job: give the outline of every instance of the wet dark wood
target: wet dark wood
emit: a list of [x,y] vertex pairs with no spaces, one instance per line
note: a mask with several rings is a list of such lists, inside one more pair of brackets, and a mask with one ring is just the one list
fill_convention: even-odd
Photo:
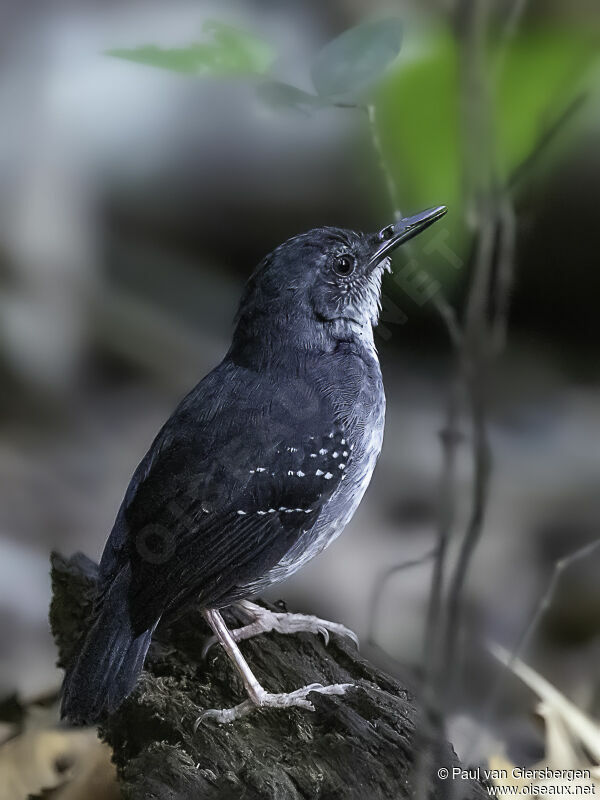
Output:
[[[281,800],[401,800],[415,797],[415,732],[420,714],[414,698],[395,680],[361,658],[352,643],[333,637],[327,648],[320,637],[308,634],[288,636],[269,634],[241,643],[242,650],[262,684],[271,691],[286,691],[314,682],[356,684],[343,698],[311,694],[315,713],[299,709],[260,711],[224,727],[208,719],[194,733],[194,722],[206,707],[230,707],[246,698],[240,681],[218,645],[212,648],[205,662],[201,658],[202,646],[209,632],[198,610],[194,609],[168,628],[159,629],[134,694],[100,727],[100,734],[113,748],[125,799]],[[62,666],[72,658],[89,613],[95,587],[96,565],[80,553],[69,560],[55,554],[52,560],[53,596],[50,619]],[[487,798],[485,789],[480,784],[461,781],[460,798]],[[434,768],[459,766],[451,746],[443,744]],[[427,790],[430,798],[448,798],[451,786],[434,778]]]

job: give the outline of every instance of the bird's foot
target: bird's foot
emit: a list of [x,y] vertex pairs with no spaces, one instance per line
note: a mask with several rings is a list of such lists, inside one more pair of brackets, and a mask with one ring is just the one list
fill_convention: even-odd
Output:
[[[326,620],[310,615],[277,612],[273,612],[258,605],[246,601],[241,606],[254,617],[254,621],[242,627],[230,631],[232,637],[237,642],[265,633],[273,631],[283,634],[292,634],[302,632],[308,632],[322,635],[327,646],[329,639],[329,634],[333,633],[350,638],[358,649],[359,643],[357,635],[344,625]],[[217,641],[217,636],[212,636],[206,641],[201,655],[205,658],[209,650]]]
[[288,693],[270,693],[261,689],[254,699],[248,699],[230,709],[209,709],[203,712],[194,724],[194,732],[206,718],[211,718],[222,724],[230,723],[256,710],[267,708],[279,708],[300,707],[314,712],[314,705],[307,699],[307,695],[312,692],[331,695],[343,695],[348,689],[353,688],[353,684],[335,684],[324,686],[318,683],[314,683]]

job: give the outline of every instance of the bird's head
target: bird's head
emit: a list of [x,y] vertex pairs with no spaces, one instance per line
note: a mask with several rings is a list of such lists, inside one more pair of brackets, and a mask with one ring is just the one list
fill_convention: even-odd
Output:
[[248,282],[239,307],[235,339],[241,345],[244,340],[263,335],[275,339],[290,333],[296,341],[304,345],[320,342],[327,338],[347,338],[351,336],[372,336],[371,328],[377,324],[380,308],[381,283],[383,272],[390,267],[390,255],[393,250],[422,231],[446,213],[446,207],[436,207],[388,225],[376,233],[367,234],[331,227],[318,228],[292,238],[278,247],[260,263]]

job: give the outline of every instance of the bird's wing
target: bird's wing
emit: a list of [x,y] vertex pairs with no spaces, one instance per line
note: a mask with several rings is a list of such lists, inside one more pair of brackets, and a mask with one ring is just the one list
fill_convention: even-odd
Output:
[[342,480],[352,453],[344,431],[334,421],[335,414],[326,397],[302,379],[287,378],[276,386],[264,385],[258,377],[227,366],[213,373],[185,400],[161,432],[133,478],[103,558],[102,581],[110,581],[122,563],[132,564],[131,614],[139,628],[194,596],[207,607],[225,604],[262,577],[283,558],[304,531],[310,529]]

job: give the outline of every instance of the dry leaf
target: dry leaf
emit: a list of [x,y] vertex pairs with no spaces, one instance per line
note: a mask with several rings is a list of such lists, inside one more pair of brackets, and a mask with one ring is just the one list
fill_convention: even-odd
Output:
[[[76,785],[91,779],[99,769],[106,775],[106,764],[111,769],[114,783],[114,769],[110,763],[110,750],[98,740],[95,729],[67,730],[50,729],[46,730],[28,730],[4,743],[0,748],[0,800],[26,800],[29,795],[72,783]],[[93,795],[80,789],[78,795],[62,792],[57,796],[63,798],[89,798]]]
[[596,761],[600,763],[600,727],[588,717],[541,675],[518,659],[513,659],[506,649],[493,643],[490,647],[491,652],[540,697],[549,707],[554,709],[562,718],[566,726],[582,743]]
[[492,769],[506,770],[507,778],[494,781],[496,785],[519,787],[523,796],[532,796],[530,786],[542,787],[543,795],[560,793],[560,787],[566,787],[565,793],[575,793],[577,785],[588,788],[582,794],[600,793],[600,768],[591,763],[586,753],[591,755],[593,759],[600,760],[600,727],[569,700],[557,689],[538,673],[498,645],[493,644],[489,647],[493,654],[538,695],[542,701],[538,707],[538,712],[544,718],[546,739],[545,758],[530,768],[535,771],[549,769],[554,771],[565,770],[588,771],[584,778],[553,776],[547,779],[541,778],[536,779],[522,778],[515,774],[516,767],[502,756],[490,758],[489,762]]

